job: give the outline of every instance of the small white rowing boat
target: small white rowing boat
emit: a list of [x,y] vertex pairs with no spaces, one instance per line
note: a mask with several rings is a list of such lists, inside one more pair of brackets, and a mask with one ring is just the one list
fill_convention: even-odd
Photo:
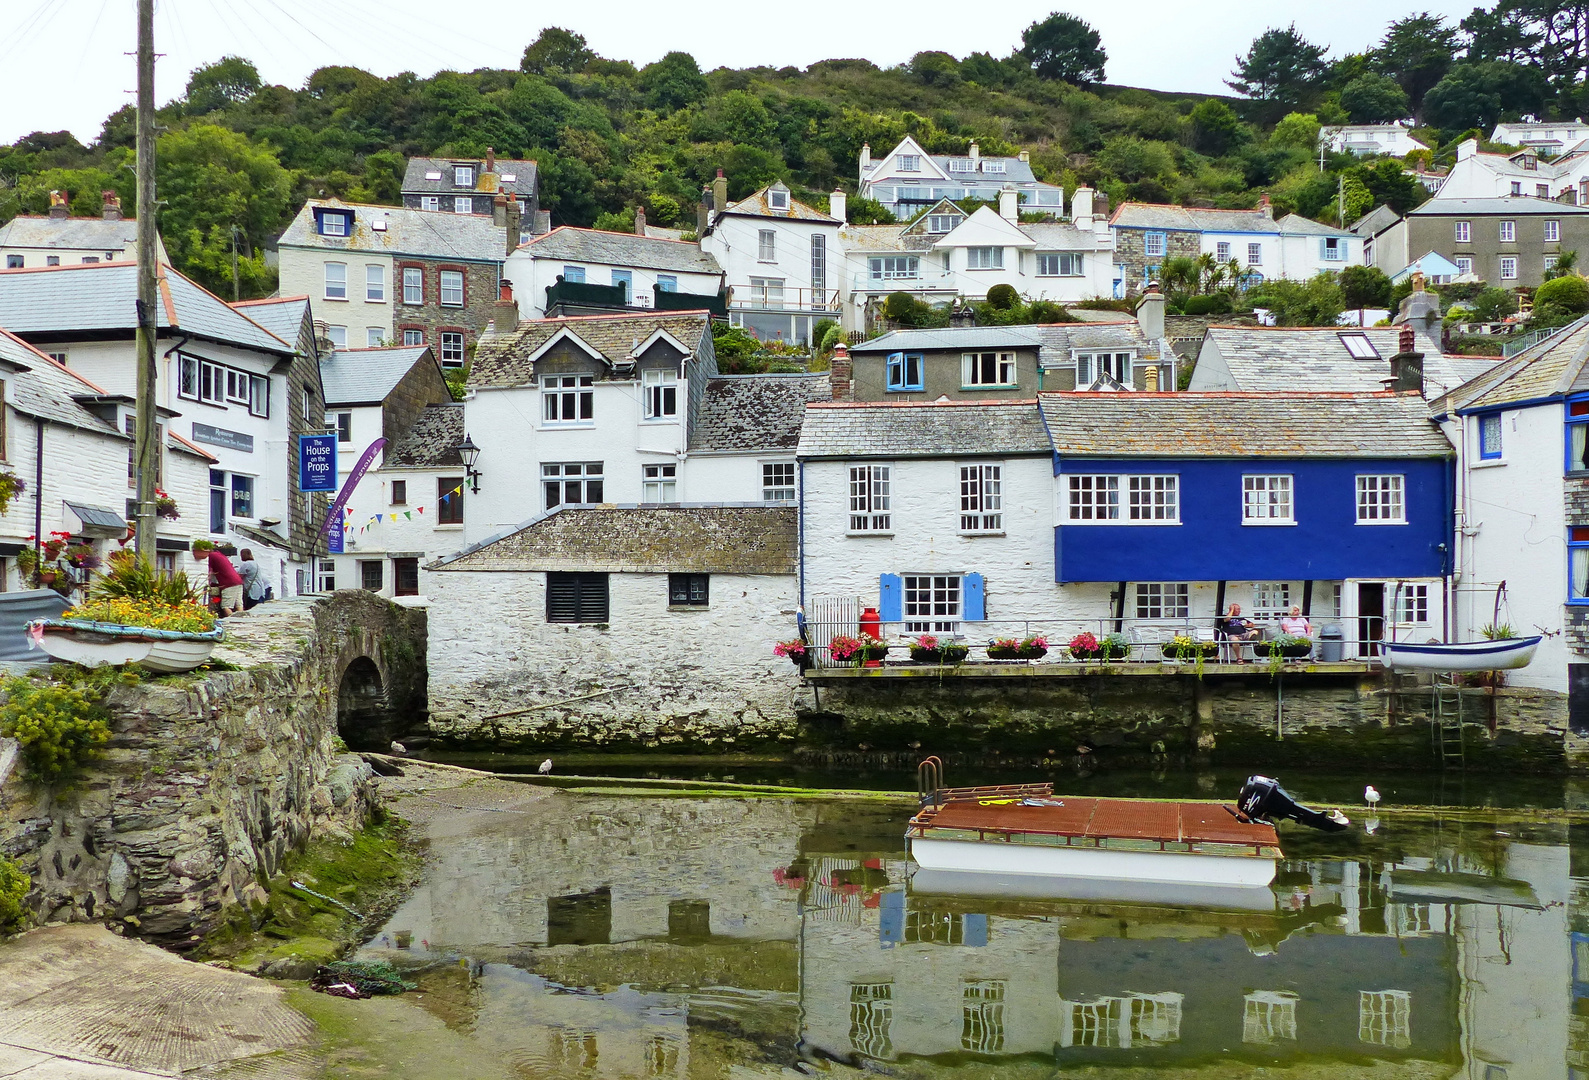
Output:
[[1381,642],[1379,646],[1387,667],[1400,670],[1424,670],[1448,672],[1467,672],[1516,669],[1528,666],[1543,636],[1524,637],[1451,644],[1418,644],[1399,642]]

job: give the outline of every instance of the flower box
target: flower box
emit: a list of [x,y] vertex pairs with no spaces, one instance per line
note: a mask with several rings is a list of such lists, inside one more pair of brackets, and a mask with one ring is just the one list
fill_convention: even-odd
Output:
[[188,671],[206,662],[215,647],[224,638],[221,627],[207,632],[173,631],[72,619],[44,619],[29,623],[27,630],[30,646],[39,648],[55,659],[91,667],[107,664],[120,665],[136,662],[151,670],[164,673]]
[[1164,657],[1170,660],[1196,660],[1200,654],[1204,659],[1215,657],[1220,650],[1217,642],[1198,641],[1188,638],[1179,638],[1162,644],[1161,650]]
[[932,648],[925,648],[919,645],[911,645],[910,654],[913,663],[941,665],[963,663],[969,655],[969,646],[951,644]]

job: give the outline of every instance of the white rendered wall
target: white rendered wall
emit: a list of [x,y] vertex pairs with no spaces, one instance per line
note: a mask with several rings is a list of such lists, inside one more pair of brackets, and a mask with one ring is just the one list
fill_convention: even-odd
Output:
[[[763,502],[762,463],[794,463],[795,455],[792,449],[781,454],[774,452],[755,454],[692,453],[682,468],[681,501],[714,503],[725,502]],[[796,469],[796,491],[798,495],[798,469]]]
[[[279,295],[286,297],[304,295],[310,297],[317,320],[322,320],[329,326],[344,326],[347,330],[347,348],[367,347],[366,327],[382,328],[385,341],[394,341],[394,307],[400,283],[393,283],[394,261],[390,255],[361,251],[336,251],[282,246],[279,252]],[[347,299],[341,300],[325,297],[325,267],[328,262],[347,265]],[[383,301],[367,300],[366,265],[381,266],[385,287]]]
[[514,293],[521,319],[539,319],[545,314],[546,289],[556,284],[557,277],[569,266],[578,266],[585,270],[585,284],[611,286],[613,269],[629,271],[632,275],[631,302],[641,307],[653,307],[656,283],[659,275],[675,278],[677,287],[673,292],[715,297],[722,287],[722,275],[679,271],[661,271],[645,267],[586,262],[537,255],[533,246],[520,248],[507,257],[503,276],[514,283]]
[[[776,217],[751,217],[730,214],[717,220],[712,231],[700,241],[702,250],[714,256],[725,272],[727,285],[736,290],[735,303],[748,303],[750,277],[782,278],[786,307],[793,308],[801,304],[801,294],[794,290],[805,290],[803,304],[811,304],[811,236],[820,234],[826,238],[827,258],[825,292],[829,294],[842,288],[844,269],[837,225]],[[765,228],[775,233],[774,261],[766,262],[759,260],[759,232]]]

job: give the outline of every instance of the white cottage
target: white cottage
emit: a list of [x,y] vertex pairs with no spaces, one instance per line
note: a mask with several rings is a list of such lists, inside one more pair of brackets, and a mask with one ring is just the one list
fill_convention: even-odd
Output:
[[995,201],[1005,189],[1013,190],[1026,211],[1057,216],[1063,212],[1064,188],[1037,180],[1025,150],[1014,156],[982,155],[978,142],[972,141],[963,155],[935,155],[927,153],[914,137],[906,136],[891,152],[873,159],[870,144],[863,145],[859,157],[859,195],[879,201],[900,220],[909,220],[941,199]]
[[509,255],[503,273],[513,285],[521,319],[537,319],[549,314],[581,314],[586,309],[634,307],[680,310],[719,307],[725,282],[721,266],[695,242],[654,238],[643,235],[562,226],[529,240]]

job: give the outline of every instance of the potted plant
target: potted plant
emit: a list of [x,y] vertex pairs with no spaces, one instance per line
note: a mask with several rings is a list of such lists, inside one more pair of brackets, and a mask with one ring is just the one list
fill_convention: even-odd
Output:
[[98,569],[102,564],[102,560],[91,544],[84,542],[73,545],[66,550],[67,559],[71,566],[86,569]]
[[180,517],[175,499],[163,490],[157,487],[155,491],[155,506],[157,515],[164,519],[175,520]]
[[856,637],[842,634],[832,637],[829,647],[830,656],[837,662],[854,662],[858,665],[875,660],[883,660],[889,650],[889,646],[879,639],[866,634]]
[[1290,635],[1282,634],[1269,644],[1272,652],[1278,652],[1281,657],[1288,659],[1299,659],[1307,657],[1312,652],[1313,642],[1308,637],[1297,635]]
[[812,662],[809,651],[805,642],[799,639],[776,643],[773,650],[775,655],[789,659],[801,671],[807,670],[812,666]]
[[1124,659],[1129,655],[1130,645],[1130,639],[1123,633],[1110,633],[1103,638],[1100,644],[1102,655],[1102,660],[1106,663],[1113,660]]
[[1073,660],[1085,662],[1101,658],[1102,654],[1101,647],[1096,636],[1089,632],[1084,631],[1073,637],[1068,644],[1068,651]]
[[4,513],[8,508],[13,498],[26,490],[26,483],[23,479],[8,471],[0,472],[0,513]]
[[1019,659],[1020,645],[1020,640],[1014,637],[1004,637],[990,640],[987,650],[988,658],[994,660],[1012,660]]
[[1017,659],[1036,660],[1045,656],[1048,650],[1048,645],[1045,635],[1030,635],[1018,643],[1017,650]]
[[969,654],[969,647],[963,644],[943,643],[935,636],[923,633],[910,647],[910,655],[913,662],[925,664],[958,664],[964,661]]
[[1200,641],[1190,635],[1178,634],[1162,645],[1161,650],[1165,658],[1185,662],[1193,661],[1199,658],[1208,659],[1217,655],[1219,647],[1217,642],[1209,641]]

